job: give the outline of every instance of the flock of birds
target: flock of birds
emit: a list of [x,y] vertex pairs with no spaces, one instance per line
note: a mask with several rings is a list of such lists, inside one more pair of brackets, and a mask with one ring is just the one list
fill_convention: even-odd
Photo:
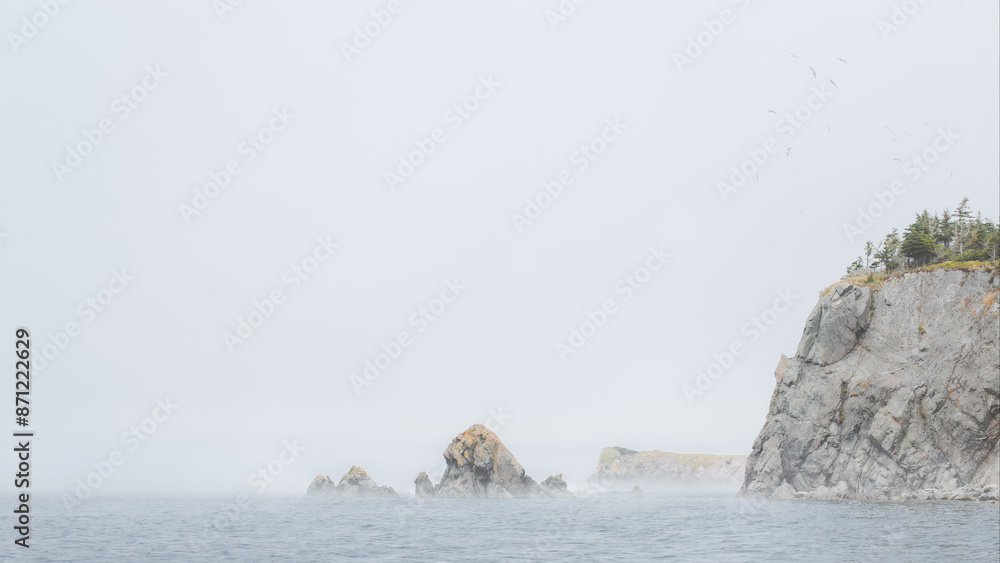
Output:
[[[890,133],[890,141],[899,142],[899,139],[895,137],[895,133],[888,126],[884,125],[882,126]],[[809,70],[814,79],[818,79],[817,71],[810,65]],[[848,61],[837,56],[836,60],[841,63],[848,64]],[[832,79],[828,79],[829,83],[835,88],[837,88],[836,82]],[[791,52],[787,52],[793,59],[799,59],[799,57]],[[790,156],[792,148],[788,147],[786,150],[786,156]],[[901,162],[903,160],[898,157],[892,157],[892,160]],[[769,109],[767,111],[772,114],[777,115],[776,111]],[[916,139],[912,134],[908,134],[910,139]],[[830,126],[827,125],[828,132],[831,132]],[[759,174],[756,179],[759,183]],[[924,124],[930,126],[927,122]]]
[[[882,125],[890,135],[889,139],[894,142],[901,142],[892,129],[886,125]],[[810,65],[809,70],[814,79],[818,79],[818,72]],[[843,58],[837,57],[836,61],[844,64],[848,64],[847,60]],[[790,157],[792,149],[791,147],[787,147],[785,152],[786,156]],[[830,84],[835,88],[839,87],[833,79],[828,79]],[[796,54],[789,52],[788,54],[794,59],[800,59]],[[898,157],[892,157],[892,161],[902,162],[902,159]],[[777,115],[777,112],[772,109],[766,110],[773,115]],[[912,133],[907,133],[909,139],[916,139]],[[805,215],[804,211],[800,208],[797,210],[803,215]],[[756,182],[760,182],[759,173],[756,177]],[[827,124],[827,132],[831,132],[830,126]],[[790,165],[790,168],[794,170],[796,168]],[[771,242],[769,236],[767,242]],[[930,126],[929,122],[924,124]],[[949,173],[950,178],[953,173]],[[735,205],[733,202],[729,205]]]

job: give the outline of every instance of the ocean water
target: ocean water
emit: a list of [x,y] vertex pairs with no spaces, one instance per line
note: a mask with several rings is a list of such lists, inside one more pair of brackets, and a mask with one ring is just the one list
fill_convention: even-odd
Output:
[[180,498],[134,497],[93,498],[70,510],[55,496],[32,499],[30,549],[14,546],[11,527],[7,527],[2,555],[7,561],[339,561],[343,560],[412,561],[874,561],[997,562],[1000,557],[1000,506],[996,503],[944,502],[792,501],[738,499],[731,494],[672,494],[633,499],[628,496],[545,500],[419,499],[254,498],[240,507],[234,497]]

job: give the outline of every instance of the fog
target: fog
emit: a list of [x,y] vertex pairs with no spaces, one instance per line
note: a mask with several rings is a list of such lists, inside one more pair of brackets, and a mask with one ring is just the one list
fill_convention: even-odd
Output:
[[[405,495],[419,471],[440,472],[447,443],[471,424],[488,423],[536,481],[562,471],[571,489],[583,487],[605,445],[689,453],[747,454],[765,418],[780,354],[792,355],[819,290],[837,281],[865,246],[924,210],[954,209],[963,196],[996,220],[998,197],[999,7],[986,0],[923,4],[892,31],[893,2],[588,3],[558,19],[559,1],[244,4],[220,13],[221,2],[67,4],[25,34],[39,3],[19,0],[1,8],[9,45],[0,50],[0,272],[0,323],[10,365],[18,326],[32,332],[33,486],[42,492],[70,492],[118,452],[112,474],[101,478],[93,494],[302,493],[316,473],[338,477],[356,464]],[[279,459],[280,473],[260,490],[247,477]],[[700,390],[695,379],[715,361],[722,365]]]

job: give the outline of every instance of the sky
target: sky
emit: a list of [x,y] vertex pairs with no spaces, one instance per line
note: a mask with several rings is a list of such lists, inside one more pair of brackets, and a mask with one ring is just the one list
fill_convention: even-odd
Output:
[[996,221],[998,207],[999,5],[983,0],[928,3],[848,0],[836,3],[729,1],[698,3],[545,1],[292,3],[220,2],[62,4],[17,0],[2,7],[0,172],[0,350],[14,369],[17,328],[28,329],[32,354],[29,425],[5,428],[32,431],[32,489],[86,500],[111,493],[300,495],[317,473],[338,478],[354,464],[406,495],[421,469],[438,479],[447,443],[471,424],[488,424],[536,481],[560,472],[574,489],[584,486],[606,445],[690,453],[748,454],[766,415],[780,355],[792,355],[820,290],[838,281],[868,241],[909,224],[917,211],[953,209],[963,197]]

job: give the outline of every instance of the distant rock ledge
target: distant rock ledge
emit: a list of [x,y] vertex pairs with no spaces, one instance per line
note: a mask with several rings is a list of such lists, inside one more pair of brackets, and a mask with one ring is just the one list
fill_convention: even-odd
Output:
[[399,497],[396,491],[388,486],[379,486],[363,468],[354,465],[342,478],[336,486],[328,475],[317,475],[307,489],[306,494],[312,496],[366,497]]
[[742,485],[747,459],[745,455],[682,454],[655,450],[649,451],[638,451],[620,447],[606,447],[601,452],[597,469],[588,479],[590,484],[602,487],[627,488],[642,485],[648,489],[695,488],[736,490]]
[[478,424],[471,427],[454,439],[443,453],[447,466],[440,483],[435,486],[425,472],[421,472],[415,480],[415,489],[417,497],[460,498],[540,498],[573,497],[561,475],[551,476],[540,484],[526,474],[523,468],[495,434],[483,425]]

